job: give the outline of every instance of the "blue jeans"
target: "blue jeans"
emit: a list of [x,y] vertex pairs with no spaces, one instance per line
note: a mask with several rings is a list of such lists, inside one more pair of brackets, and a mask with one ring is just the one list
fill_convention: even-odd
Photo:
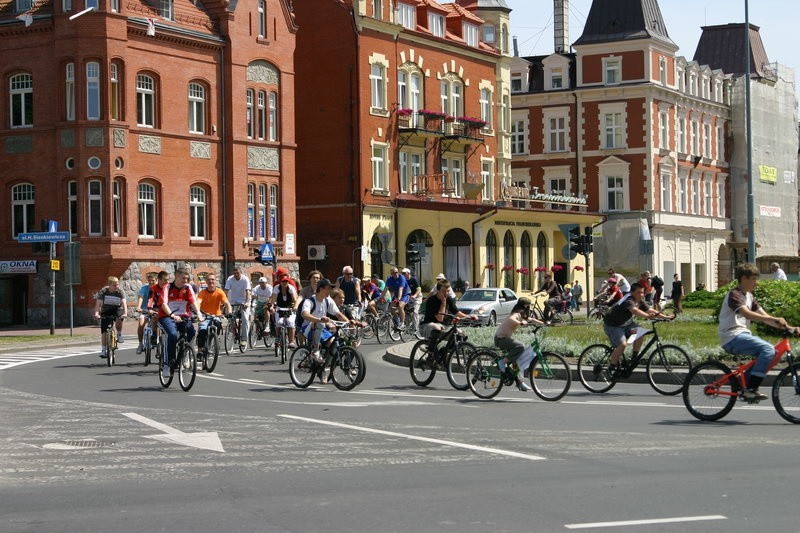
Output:
[[775,354],[775,349],[771,344],[748,331],[740,334],[721,347],[727,352],[736,355],[747,355],[757,357],[756,362],[750,370],[750,375],[758,377],[765,377],[770,363]]
[[[171,317],[164,317],[159,320],[159,324],[164,330],[167,335],[167,346],[169,363],[175,361],[177,343],[180,331],[186,333],[187,342],[191,342],[195,334],[195,330],[191,322],[185,319],[180,323],[175,322]],[[162,361],[162,364],[166,364],[168,361]]]

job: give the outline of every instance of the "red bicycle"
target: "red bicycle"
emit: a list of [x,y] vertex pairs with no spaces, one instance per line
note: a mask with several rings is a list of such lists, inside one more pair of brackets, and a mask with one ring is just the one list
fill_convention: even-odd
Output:
[[[740,363],[733,371],[720,361],[712,360],[699,364],[692,369],[686,379],[686,383],[682,393],[685,406],[692,415],[700,420],[711,421],[719,420],[729,413],[738,399],[752,404],[759,403],[758,399],[747,400],[743,395],[746,384],[746,372],[756,363],[754,359],[746,363]],[[793,329],[782,332],[783,339],[775,345],[775,354],[767,370],[772,370],[785,356],[787,365],[777,376],[772,386],[772,401],[779,415],[790,422],[800,425],[800,364],[794,361],[788,337],[797,333]]]

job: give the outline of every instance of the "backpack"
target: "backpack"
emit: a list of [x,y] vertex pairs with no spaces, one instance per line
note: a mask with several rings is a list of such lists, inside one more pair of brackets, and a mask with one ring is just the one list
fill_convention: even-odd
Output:
[[302,315],[302,311],[304,304],[306,300],[311,300],[312,304],[311,305],[310,313],[314,313],[316,306],[315,297],[313,296],[308,298],[304,298],[299,307],[299,311],[296,313],[295,328],[297,332],[302,329],[304,323],[304,319]]
[[656,275],[654,275],[651,279],[651,285],[655,288],[660,288],[664,286],[664,282],[663,279]]

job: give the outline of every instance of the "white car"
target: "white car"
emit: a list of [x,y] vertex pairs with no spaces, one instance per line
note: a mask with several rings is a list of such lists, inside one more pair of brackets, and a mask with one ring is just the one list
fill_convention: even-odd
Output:
[[461,312],[478,317],[474,325],[487,325],[492,326],[503,320],[510,314],[518,299],[517,295],[511,289],[501,288],[474,288],[466,291],[457,302],[457,307]]

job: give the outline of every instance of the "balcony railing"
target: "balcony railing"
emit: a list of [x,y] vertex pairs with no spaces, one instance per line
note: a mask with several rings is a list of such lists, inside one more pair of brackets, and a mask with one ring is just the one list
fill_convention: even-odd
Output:
[[456,187],[448,173],[440,173],[439,174],[417,175],[412,178],[412,189],[415,195],[421,197],[439,195],[448,195],[455,194]]

